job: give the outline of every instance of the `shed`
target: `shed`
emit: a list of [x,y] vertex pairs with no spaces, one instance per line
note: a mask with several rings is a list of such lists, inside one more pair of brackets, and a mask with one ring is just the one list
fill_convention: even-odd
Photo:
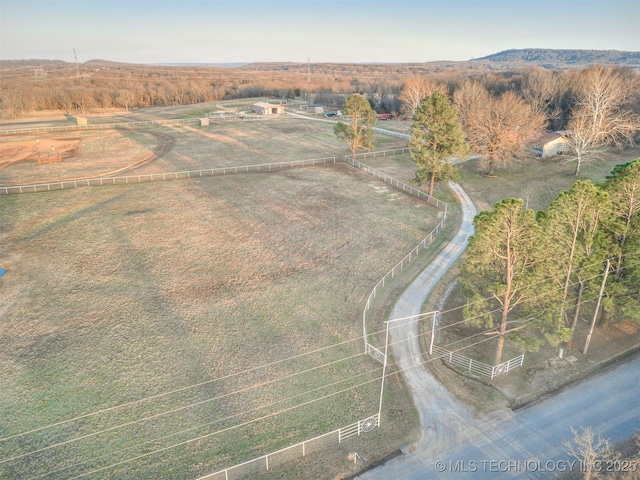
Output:
[[210,125],[210,119],[208,118],[201,118],[200,121],[200,126]]
[[542,158],[555,155],[560,155],[570,149],[570,146],[566,137],[563,133],[555,132],[542,134],[535,142],[534,149],[536,156]]
[[272,104],[264,102],[259,102],[252,105],[252,110],[256,113],[260,115],[284,114],[284,106],[280,105]]

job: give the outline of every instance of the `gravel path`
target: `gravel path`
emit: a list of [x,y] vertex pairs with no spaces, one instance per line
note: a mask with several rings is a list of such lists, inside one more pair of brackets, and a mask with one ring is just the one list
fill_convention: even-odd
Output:
[[[473,421],[473,413],[432,376],[424,366],[414,367],[423,361],[418,336],[418,319],[407,319],[394,322],[390,331],[393,357],[403,371],[405,378],[411,389],[415,405],[418,411],[422,428],[421,438],[410,450],[434,449],[445,450],[451,447],[461,435],[463,427],[467,430]],[[423,305],[431,290],[466,247],[469,236],[473,233],[473,219],[477,212],[471,200],[459,184],[450,183],[450,187],[462,205],[463,219],[459,230],[455,237],[442,251],[439,255],[414,281],[398,300],[391,313],[390,319],[408,317],[420,314]]]

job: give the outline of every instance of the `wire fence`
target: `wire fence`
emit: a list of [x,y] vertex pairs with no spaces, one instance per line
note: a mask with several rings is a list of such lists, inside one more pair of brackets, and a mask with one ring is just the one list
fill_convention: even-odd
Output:
[[325,157],[323,158],[242,166],[235,166],[177,172],[109,177],[102,177],[31,184],[0,187],[0,195],[43,192],[76,188],[81,187],[145,183],[183,179],[208,177],[253,172],[266,172],[321,164],[336,163],[336,157]]
[[233,480],[247,478],[283,464],[330,446],[342,443],[345,439],[371,431],[379,425],[379,415],[377,414],[349,425],[271,453],[252,459],[248,461],[198,478],[197,480]]

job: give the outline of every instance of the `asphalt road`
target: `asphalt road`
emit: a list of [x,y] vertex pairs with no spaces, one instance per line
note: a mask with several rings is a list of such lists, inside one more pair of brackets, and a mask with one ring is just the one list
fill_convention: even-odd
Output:
[[[582,427],[591,427],[593,431],[614,443],[629,438],[640,430],[640,355],[633,360],[626,362],[533,405],[498,418],[477,420],[458,436],[458,445],[451,445],[444,451],[436,445],[425,445],[415,451],[398,457],[384,465],[363,474],[358,478],[367,479],[395,479],[400,480],[472,478],[476,479],[511,478],[537,479],[558,478],[567,473],[582,468],[566,453],[563,442],[572,440],[571,427],[580,432]],[[636,469],[636,473],[640,478],[640,465],[602,465],[602,467]]]

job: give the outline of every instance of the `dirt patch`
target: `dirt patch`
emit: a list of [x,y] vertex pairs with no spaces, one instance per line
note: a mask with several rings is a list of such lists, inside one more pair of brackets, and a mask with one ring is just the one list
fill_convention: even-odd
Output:
[[25,162],[35,162],[52,157],[59,156],[63,158],[69,158],[73,156],[80,143],[80,139],[76,138],[64,139],[43,137],[42,140],[38,137],[33,140],[5,143],[0,143],[0,171],[16,163]]
[[161,156],[172,147],[173,141],[168,135],[159,132],[139,130],[135,131],[110,129],[90,132],[46,133],[39,135],[26,135],[3,137],[0,146],[0,184],[7,185],[52,182],[121,174]]

